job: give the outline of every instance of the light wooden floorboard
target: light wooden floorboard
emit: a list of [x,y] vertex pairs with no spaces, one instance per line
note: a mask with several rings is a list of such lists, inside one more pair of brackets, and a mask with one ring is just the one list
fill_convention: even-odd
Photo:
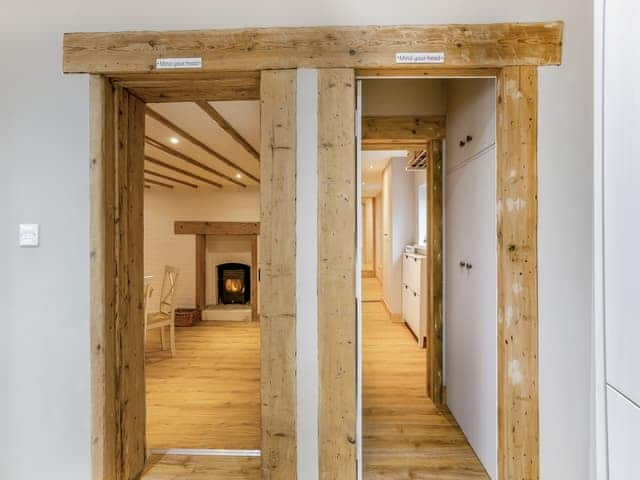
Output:
[[[363,454],[365,480],[402,480],[413,479],[436,480],[489,479],[452,415],[446,410],[438,410],[425,395],[426,351],[418,348],[412,335],[404,325],[391,322],[381,303],[376,301],[382,293],[377,279],[365,278],[363,282],[363,302]],[[160,352],[159,334],[153,331],[147,343],[147,436],[149,448],[202,448],[259,449],[259,323],[204,322],[196,327],[177,329],[177,358],[171,359],[169,352]],[[170,455],[150,457],[143,480],[260,479],[260,459],[256,457],[217,457]]]
[[260,448],[260,377],[259,322],[218,322],[202,322],[196,326],[176,328],[176,357],[172,358],[169,351],[161,351],[158,329],[150,331],[145,350],[146,363],[147,449],[181,448],[254,450]]
[[381,284],[377,278],[373,277],[362,277],[362,302],[382,301],[382,288]]
[[[483,468],[448,409],[438,410],[425,394],[426,370],[426,351],[418,347],[411,333],[403,324],[392,323],[381,302],[364,302],[363,307],[363,458],[364,476],[366,480],[389,479],[426,479],[450,480],[467,479],[489,479]],[[377,279],[363,279],[363,298],[367,298],[366,289],[380,287],[372,284]]]

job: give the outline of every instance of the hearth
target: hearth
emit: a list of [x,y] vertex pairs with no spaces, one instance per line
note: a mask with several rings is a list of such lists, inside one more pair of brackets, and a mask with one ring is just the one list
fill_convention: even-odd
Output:
[[251,285],[250,266],[238,263],[225,263],[217,266],[218,289],[218,304],[248,304],[250,300]]

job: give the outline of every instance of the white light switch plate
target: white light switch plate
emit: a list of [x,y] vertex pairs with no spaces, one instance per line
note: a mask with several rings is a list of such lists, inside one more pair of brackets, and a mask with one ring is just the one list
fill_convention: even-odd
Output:
[[39,224],[19,224],[19,245],[22,247],[39,247]]

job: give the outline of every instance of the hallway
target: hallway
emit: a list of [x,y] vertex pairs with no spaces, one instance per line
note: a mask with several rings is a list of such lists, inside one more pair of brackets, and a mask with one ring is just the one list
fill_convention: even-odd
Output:
[[374,301],[380,290],[378,279],[364,278],[363,283],[363,387],[363,446],[364,476],[365,480],[422,479],[455,480],[462,479],[488,479],[485,471],[449,411],[439,411],[425,395],[426,367],[425,350],[418,348],[412,334],[403,324],[392,323],[381,302]]

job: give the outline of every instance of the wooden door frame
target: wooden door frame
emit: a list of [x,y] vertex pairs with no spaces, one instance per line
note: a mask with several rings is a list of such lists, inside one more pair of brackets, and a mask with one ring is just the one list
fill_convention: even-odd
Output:
[[[274,178],[273,188],[263,183],[261,192],[263,264],[271,263],[263,272],[261,315],[263,320],[261,368],[263,478],[295,478],[296,451],[295,388],[295,297],[278,295],[267,287],[295,284],[295,260],[282,255],[282,244],[295,246],[295,148],[295,69],[300,68],[327,69],[318,122],[323,175],[319,195],[319,232],[336,227],[321,222],[334,222],[353,203],[353,218],[338,223],[343,233],[355,237],[355,192],[349,203],[335,203],[336,195],[345,195],[344,186],[335,184],[330,169],[339,167],[336,159],[348,154],[349,145],[328,116],[350,118],[345,109],[352,105],[354,69],[357,76],[497,76],[497,226],[498,248],[499,478],[539,478],[537,334],[537,67],[561,64],[563,23],[550,22],[480,25],[332,27],[278,28],[168,32],[76,33],[64,34],[64,73],[91,73],[91,206],[92,454],[94,479],[136,479],[144,465],[144,360],[136,318],[141,319],[141,232],[132,227],[142,208],[137,204],[135,148],[129,149],[140,123],[140,101],[219,100],[227,98],[261,99],[263,109],[269,109],[267,123],[263,113],[262,136],[262,177]],[[353,437],[331,439],[331,435],[344,435],[338,416],[356,417],[347,403],[339,409],[324,405],[320,423],[322,449],[321,476],[330,470],[341,472],[341,478],[355,478]],[[340,336],[345,333],[319,321],[325,345],[334,348],[350,372],[355,369],[356,345]],[[355,381],[352,386],[326,364],[321,360],[321,391],[337,392],[337,399],[355,398]],[[354,279],[345,274],[344,263],[356,260],[343,255],[325,234],[323,246],[329,253],[321,267],[342,272],[341,282],[347,286]],[[203,59],[199,71],[157,70],[156,59],[196,57]],[[398,64],[396,54],[404,52],[442,52],[441,65]],[[355,323],[353,301],[343,295],[333,301],[326,315]],[[338,94],[349,101],[334,109]],[[349,130],[354,126],[342,121],[342,128]]]

